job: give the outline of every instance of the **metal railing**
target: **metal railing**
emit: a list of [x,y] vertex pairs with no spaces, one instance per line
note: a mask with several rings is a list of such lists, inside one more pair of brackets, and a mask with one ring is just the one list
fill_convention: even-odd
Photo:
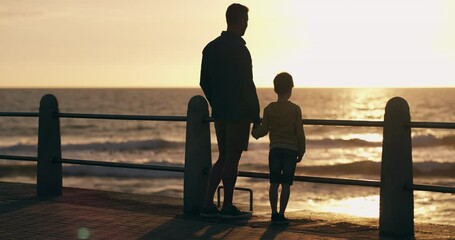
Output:
[[[118,120],[158,121],[163,121],[186,122],[187,116],[160,116],[138,115],[104,114],[68,113],[56,113],[55,117],[66,118]],[[184,166],[168,166],[148,164],[138,164],[114,162],[110,162],[81,159],[68,159],[62,158],[59,160],[54,158],[54,162],[58,161],[62,163],[95,166],[123,168],[151,170],[178,172],[184,172]],[[304,182],[346,185],[370,187],[380,187],[380,181],[370,180],[360,180],[335,178],[295,175],[294,180],[298,182]],[[383,127],[385,122],[381,121],[336,120],[311,119],[302,119],[303,125],[340,126],[375,127]],[[428,128],[451,129],[455,129],[455,123],[437,122],[411,122],[408,127],[417,128]],[[451,187],[429,185],[417,184],[411,186],[407,186],[407,188],[420,191],[426,191],[448,193],[455,193],[455,188]],[[32,112],[0,112],[0,117],[38,117],[40,113]],[[0,159],[6,160],[23,161],[37,162],[39,158],[28,156],[6,155],[0,155]],[[267,173],[243,171],[239,171],[238,176],[265,179],[269,179],[270,175]],[[207,117],[202,120],[209,122],[214,122],[214,118]]]
[[[139,115],[103,114],[71,113],[55,113],[55,117],[66,118],[117,120],[157,121],[187,122],[187,116],[161,116]],[[89,160],[75,159],[66,159],[54,160],[62,163],[95,166],[124,168],[179,172],[184,172],[184,166],[169,166],[146,164],[137,164]],[[296,175],[294,181],[304,182],[347,185],[371,187],[380,187],[380,181],[368,180],[359,180],[335,178],[307,176],[300,176]],[[303,119],[302,123],[306,125],[336,126],[383,127],[385,122],[381,121],[338,120],[315,119]],[[441,122],[411,122],[407,125],[412,128],[426,128],[449,129],[455,129],[455,123]],[[455,188],[450,187],[429,185],[415,184],[406,188],[421,191],[427,191],[447,193],[455,193]],[[0,117],[39,117],[39,113],[35,112],[0,112]],[[24,161],[37,162],[39,158],[28,156],[6,155],[0,155],[0,159],[7,160]],[[243,177],[259,178],[264,179],[269,179],[269,174],[265,173],[257,172],[239,171],[238,176]],[[209,122],[214,122],[214,118],[206,117],[202,120]]]
[[[211,166],[210,134],[209,123],[215,121],[208,116],[208,106],[206,100],[200,96],[193,97],[190,101],[187,116],[158,116],[136,115],[100,114],[68,113],[59,113],[57,99],[52,95],[46,95],[42,98],[39,112],[0,112],[0,117],[39,117],[38,157],[5,155],[0,155],[0,159],[8,160],[37,162],[38,166],[37,175],[37,183],[38,195],[61,195],[62,182],[61,164],[73,164],[108,167],[155,170],[161,171],[184,172],[184,208],[186,212],[191,212],[201,207],[201,196],[203,196],[208,179],[208,173]],[[160,121],[187,122],[187,133],[185,155],[185,166],[169,166],[145,164],[138,164],[76,159],[67,159],[61,157],[60,131],[59,118],[71,118],[117,120]],[[455,129],[455,123],[439,122],[412,122],[401,119],[397,120],[395,116],[400,114],[389,114],[389,120],[387,120],[387,106],[385,121],[330,120],[316,119],[303,119],[302,124],[307,125],[371,127],[384,127],[384,141],[400,141],[386,136],[386,129],[396,127],[399,133],[402,129],[422,128]],[[387,187],[381,181],[334,178],[309,176],[295,176],[295,181],[302,182],[348,185],[381,188],[381,198],[385,195],[392,195],[392,193],[383,193]],[[451,187],[416,184],[412,184],[412,165],[411,167],[410,180],[401,180],[399,191],[415,190],[448,193],[455,193],[455,188]],[[268,173],[240,171],[237,176],[266,179],[270,177]],[[384,157],[385,147],[384,146],[381,179],[388,178],[389,173],[384,173],[384,161],[389,161],[390,156]],[[398,103],[399,109],[406,108],[407,103],[398,99]],[[381,200],[381,212],[380,221],[383,214],[382,210],[389,206],[383,206]],[[404,146],[403,151],[412,151],[410,146]],[[381,231],[388,233],[389,229],[386,225]],[[405,112],[409,113],[409,106]],[[383,141],[383,146],[387,145]],[[413,232],[413,223],[411,218],[412,226]]]

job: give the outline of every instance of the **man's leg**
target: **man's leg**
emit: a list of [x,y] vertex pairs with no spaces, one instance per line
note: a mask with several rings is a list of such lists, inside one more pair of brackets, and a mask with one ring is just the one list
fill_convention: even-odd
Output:
[[209,207],[213,206],[213,201],[214,195],[221,181],[221,177],[223,172],[224,160],[224,156],[220,155],[219,158],[216,163],[212,167],[210,172],[208,185],[205,202],[205,208],[209,208]]
[[233,194],[235,186],[238,173],[238,169],[239,161],[242,153],[241,149],[240,151],[231,151],[226,153],[226,159],[224,165],[222,176],[223,183],[224,189],[224,197],[223,208],[229,207],[233,205]]
[[204,207],[209,208],[213,206],[213,201],[214,195],[218,186],[221,181],[225,162],[226,158],[226,124],[223,122],[215,121],[215,127],[218,145],[219,157],[215,164],[212,167],[209,176],[209,180],[206,195]]
[[226,157],[223,170],[222,177],[223,184],[224,188],[224,196],[223,209],[227,209],[233,205],[233,195],[238,173],[238,167],[241,156],[243,151],[247,150],[250,131],[250,123],[246,121],[244,122],[231,122],[226,125]]

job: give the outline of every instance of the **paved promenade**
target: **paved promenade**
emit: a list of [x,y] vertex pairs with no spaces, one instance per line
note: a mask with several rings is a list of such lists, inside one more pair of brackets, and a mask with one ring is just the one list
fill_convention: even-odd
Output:
[[[289,226],[278,226],[270,225],[268,210],[267,206],[259,207],[255,206],[253,219],[240,221],[209,220],[198,217],[186,216],[182,214],[182,199],[155,196],[90,190],[71,188],[63,188],[63,196],[52,198],[39,198],[35,196],[35,185],[29,184],[10,183],[0,182],[0,239],[4,240],[9,239],[378,239],[378,219],[355,218],[342,215],[318,213],[308,211],[292,212],[287,215],[292,221]],[[455,226],[450,226],[416,223],[416,239],[455,239]]]

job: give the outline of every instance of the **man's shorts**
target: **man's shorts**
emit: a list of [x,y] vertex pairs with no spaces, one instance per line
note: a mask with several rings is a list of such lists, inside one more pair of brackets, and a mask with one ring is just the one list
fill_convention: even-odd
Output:
[[294,176],[296,168],[298,152],[293,150],[282,148],[272,148],[269,153],[269,163],[270,179],[270,183],[278,183],[291,185],[293,184]]
[[215,120],[215,127],[218,144],[218,146],[220,153],[226,151],[246,151],[248,148],[249,139],[250,131],[250,121],[238,121],[234,122],[230,121]]

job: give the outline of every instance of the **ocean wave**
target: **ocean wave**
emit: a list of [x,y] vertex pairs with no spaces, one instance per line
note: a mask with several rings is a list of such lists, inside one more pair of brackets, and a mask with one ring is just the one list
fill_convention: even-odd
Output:
[[371,142],[364,140],[356,138],[352,139],[333,139],[326,138],[322,139],[307,139],[306,143],[308,148],[334,148],[355,147],[380,147],[382,146],[382,142]]
[[95,143],[73,144],[62,145],[62,150],[75,151],[87,150],[98,151],[119,151],[142,150],[149,150],[164,149],[184,147],[184,142],[169,141],[162,139],[156,139],[152,140],[133,140],[122,142],[115,142],[111,141]]
[[[100,142],[95,142],[75,144],[62,144],[62,151],[118,151],[147,150],[167,149],[174,148],[182,148],[186,145],[182,142],[174,141],[170,141],[162,139],[155,139],[151,140],[133,140],[121,142],[110,141]],[[20,143],[15,145],[4,147],[0,147],[0,151],[7,151],[18,152],[22,151],[26,152],[37,151],[37,144],[24,144]]]
[[[343,164],[331,165],[313,166],[308,166],[302,167],[303,174],[314,175],[322,175],[326,176],[335,175],[351,175],[374,176],[379,177],[381,173],[381,162],[363,161],[351,163]],[[455,174],[455,163],[443,162],[439,162],[429,161],[427,162],[421,162],[413,163],[413,173],[414,177],[448,177],[452,178]]]
[[65,130],[67,128],[71,130],[77,130],[92,129],[96,129],[97,127],[96,125],[92,124],[86,124],[88,125],[80,124],[66,124],[68,125],[64,125]]
[[[329,148],[360,147],[381,147],[383,142],[372,142],[357,138],[347,139],[337,139],[325,138],[323,139],[307,139],[307,146],[315,148]],[[433,147],[442,146],[455,147],[455,135],[451,135],[442,137],[437,137],[428,133],[427,135],[419,135],[412,138],[413,147]]]
[[103,167],[81,166],[65,166],[62,171],[64,176],[83,177],[112,177],[129,179],[132,178],[183,178],[183,173],[177,172],[162,171],[152,170],[136,169],[114,168]]
[[[62,146],[62,151],[111,151],[115,152],[130,151],[153,150],[179,148],[184,148],[185,143],[180,141],[171,141],[159,138],[158,139],[144,140],[131,140],[119,142],[113,141],[64,144]],[[357,138],[347,139],[334,138],[314,139],[309,138],[307,141],[307,148],[345,148],[368,147],[381,147],[383,142],[373,142]],[[413,137],[413,147],[432,147],[445,146],[455,148],[455,135],[440,137],[439,138],[433,135],[420,135]],[[32,152],[37,150],[37,144],[32,144],[16,143],[18,144],[2,147],[0,147],[0,151],[15,152]],[[260,146],[264,145],[264,143],[257,143],[253,141],[250,141],[250,144],[253,150]],[[216,145],[216,141],[212,141],[212,145]]]
[[425,135],[414,136],[412,140],[413,142],[413,146],[416,147],[424,147],[443,146],[450,146],[455,147],[455,135],[444,136],[444,137],[439,138],[433,135],[429,134]]

